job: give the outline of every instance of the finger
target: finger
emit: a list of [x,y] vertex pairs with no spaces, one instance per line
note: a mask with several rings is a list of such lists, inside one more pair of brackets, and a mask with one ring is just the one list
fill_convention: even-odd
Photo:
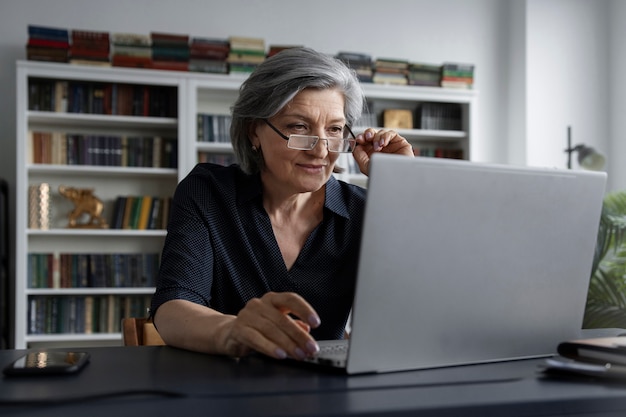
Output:
[[317,328],[320,324],[319,316],[313,308],[304,298],[297,294],[289,292],[283,292],[281,293],[267,293],[262,298],[263,301],[267,300],[278,310],[286,314],[290,314],[294,315],[313,328]]
[[[278,336],[281,338],[281,346],[286,346],[289,352],[301,359],[305,357],[318,352],[319,348],[316,342],[309,334],[311,328],[315,328],[320,325],[320,321],[319,317],[311,305],[300,296],[294,293],[269,293],[266,298],[276,307],[276,311],[280,311],[282,314],[275,318],[275,323],[279,329],[283,330],[290,340],[286,340],[283,345],[282,335]],[[289,316],[290,315],[295,316],[295,319]]]
[[[260,299],[254,299],[249,301],[238,317],[249,327],[257,331],[249,336],[255,338],[248,342],[252,347],[272,356],[279,358],[284,356],[285,352],[290,356],[301,359],[317,352],[318,348],[317,343],[309,334],[311,326],[319,326],[319,319],[313,308],[301,297],[290,293],[268,293]],[[299,319],[293,319],[289,314],[297,316],[308,317],[308,324]]]
[[236,340],[237,344],[244,346],[248,349],[255,351],[276,359],[284,359],[288,357],[286,350],[266,337],[263,332],[251,326],[242,325],[237,327],[237,330],[233,331],[232,338]]
[[373,151],[381,151],[386,145],[392,141],[394,137],[399,136],[396,131],[383,129],[378,131],[372,128],[368,128],[361,135],[357,136],[357,143],[364,146],[369,144]]

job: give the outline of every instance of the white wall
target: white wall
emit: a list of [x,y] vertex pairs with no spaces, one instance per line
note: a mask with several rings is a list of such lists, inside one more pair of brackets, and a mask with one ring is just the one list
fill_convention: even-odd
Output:
[[[608,79],[609,36],[608,23],[608,7],[599,7],[596,2],[585,0],[530,0],[527,7],[526,62],[527,164],[532,165],[564,167],[566,163],[567,126],[572,126],[572,144],[585,143],[606,154],[609,148]],[[578,166],[573,155],[573,168]]]
[[626,1],[620,0],[612,0],[610,11],[610,33],[609,42],[610,50],[608,68],[609,66],[609,88],[610,104],[609,109],[610,120],[609,131],[610,141],[607,153],[610,159],[610,186],[612,190],[626,190],[626,78],[625,74],[626,62],[626,26],[623,19],[626,15]]

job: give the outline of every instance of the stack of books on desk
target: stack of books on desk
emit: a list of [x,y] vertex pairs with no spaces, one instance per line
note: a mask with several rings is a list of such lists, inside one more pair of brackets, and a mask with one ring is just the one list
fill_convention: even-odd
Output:
[[68,62],[70,45],[69,40],[69,31],[66,29],[49,27],[34,25],[28,25],[28,30],[29,38],[26,48],[27,60],[41,61],[64,62]]

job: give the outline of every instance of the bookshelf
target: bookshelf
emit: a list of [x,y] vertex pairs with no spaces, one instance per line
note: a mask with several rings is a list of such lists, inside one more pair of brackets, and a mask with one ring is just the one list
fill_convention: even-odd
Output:
[[[164,228],[112,228],[116,200],[121,196],[154,196],[163,199],[170,197],[180,177],[181,160],[178,139],[185,137],[186,127],[180,120],[178,106],[184,96],[185,79],[164,71],[143,71],[115,68],[19,61],[17,65],[17,95],[16,256],[15,347],[80,345],[121,343],[120,320],[123,315],[143,315],[154,290],[155,255],[157,260],[165,237]],[[90,189],[103,204],[102,214],[109,228],[69,228],[68,214],[74,209],[73,202],[59,194],[59,186]],[[39,209],[37,194],[43,184],[47,184],[48,213]],[[168,141],[169,154],[160,146],[166,137]],[[125,108],[121,104],[130,102],[136,105],[136,109]],[[146,143],[137,149],[133,143]],[[171,108],[158,108],[169,103]]]
[[[227,117],[246,74],[218,74],[111,67],[86,66],[30,61],[17,61],[17,125],[16,228],[15,347],[121,344],[120,318],[132,308],[144,308],[154,289],[150,280],[121,285],[110,277],[116,274],[114,256],[160,254],[166,231],[162,228],[67,228],[68,214],[74,206],[58,193],[59,185],[91,189],[104,205],[103,216],[111,226],[119,196],[155,196],[166,198],[172,195],[176,185],[198,161],[209,160],[227,161],[235,156],[228,141],[199,140],[206,126],[200,123],[201,118],[210,115],[222,120],[221,130],[229,131]],[[455,156],[470,160],[477,95],[473,90],[373,84],[363,83],[370,113],[353,130],[358,134],[365,126],[382,127],[385,109],[409,109],[413,115],[414,128],[397,130],[419,150],[455,150]],[[150,114],[145,108],[137,114],[102,114],[36,109],[31,105],[35,97],[31,88],[32,80],[50,82],[59,91],[58,81],[99,86],[112,84],[142,86],[141,91],[168,89],[176,111],[171,114]],[[48,154],[37,149],[34,132],[101,137],[146,137],[150,144],[155,137],[172,139],[174,163],[165,164],[163,156],[144,166],[129,166],[128,155],[124,163],[98,160],[87,164],[75,164],[49,159],[52,147],[44,148]],[[454,105],[456,125],[451,128],[421,128],[424,103]],[[30,189],[45,183],[49,188],[48,228],[32,222]],[[110,280],[98,283],[67,280],[66,274],[80,275],[78,267],[67,269],[67,257],[73,260],[69,264],[100,271],[104,263]],[[356,171],[349,155],[342,155],[339,164],[347,170],[337,176],[342,180],[366,186],[366,178]],[[95,146],[96,154],[121,152],[111,141]],[[34,271],[45,276],[36,282],[33,277]],[[147,159],[148,150],[138,152]],[[144,148],[154,152],[155,146]]]

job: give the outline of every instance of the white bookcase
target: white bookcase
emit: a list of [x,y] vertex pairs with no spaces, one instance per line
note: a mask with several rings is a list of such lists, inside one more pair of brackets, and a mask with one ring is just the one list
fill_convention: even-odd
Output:
[[[119,323],[123,308],[143,309],[155,289],[130,282],[122,286],[99,285],[95,287],[84,286],[85,276],[72,280],[66,276],[70,267],[61,267],[59,258],[66,253],[74,256],[62,264],[83,262],[83,269],[94,267],[96,256],[99,262],[110,258],[113,254],[126,256],[129,264],[131,255],[160,253],[165,233],[161,228],[152,230],[101,228],[68,228],[68,215],[73,208],[73,203],[58,193],[59,185],[92,190],[104,205],[103,215],[110,225],[117,196],[151,196],[165,198],[171,195],[179,179],[184,158],[178,155],[177,167],[170,168],[34,163],[35,150],[33,132],[55,132],[84,136],[116,136],[185,138],[187,127],[175,113],[166,117],[77,113],[64,111],[30,110],[29,101],[45,93],[34,88],[32,83],[38,80],[49,82],[66,81],[76,84],[96,85],[114,83],[169,88],[179,107],[178,114],[184,113],[186,78],[168,72],[99,67],[91,67],[35,62],[17,62],[17,135],[16,212],[16,252],[15,345],[20,348],[42,345],[120,344],[121,338]],[[49,184],[49,227],[29,227],[29,186],[43,184]],[[35,263],[34,256],[44,257]],[[179,143],[173,142],[177,150],[181,147]],[[83,284],[73,286],[76,279]]]
[[[149,298],[155,289],[150,285],[44,288],[32,286],[32,254],[64,254],[117,254],[160,253],[165,235],[165,230],[105,229],[79,229],[67,227],[68,214],[73,208],[72,203],[57,192],[60,185],[91,189],[104,203],[104,217],[111,223],[117,197],[127,195],[171,196],[176,185],[198,162],[201,155],[234,155],[228,142],[218,143],[198,140],[199,115],[228,115],[245,76],[71,65],[28,61],[17,61],[17,129],[16,224],[15,347],[109,344],[121,344],[121,333],[110,324],[118,321],[122,312],[112,313],[102,305],[116,306],[115,299]],[[470,90],[449,90],[440,88],[363,84],[370,110],[373,127],[382,125],[382,111],[392,108],[411,109],[416,128],[399,130],[417,149],[431,148],[460,150],[463,159],[471,159],[471,152],[477,93]],[[39,79],[93,83],[114,83],[174,88],[177,108],[177,115],[165,117],[75,113],[29,110],[29,81]],[[164,136],[177,138],[177,165],[171,168],[45,164],[33,162],[33,141],[31,132],[44,131],[82,134],[124,136]],[[101,302],[99,314],[92,314],[90,319],[109,324],[108,331],[88,331],[54,332],[34,330],[42,320],[59,320],[59,303],[49,305],[42,312],[36,300],[69,299],[105,299]],[[419,113],[424,103],[452,103],[458,107],[458,126],[452,130],[419,129]],[[47,229],[29,228],[29,185],[50,184],[50,223]],[[337,176],[346,181],[366,185],[366,177],[350,170]],[[71,303],[69,320],[85,320],[87,313]],[[348,154],[340,163],[345,167],[353,166]],[[54,267],[57,281],[64,271]],[[356,135],[366,126],[353,127]]]

